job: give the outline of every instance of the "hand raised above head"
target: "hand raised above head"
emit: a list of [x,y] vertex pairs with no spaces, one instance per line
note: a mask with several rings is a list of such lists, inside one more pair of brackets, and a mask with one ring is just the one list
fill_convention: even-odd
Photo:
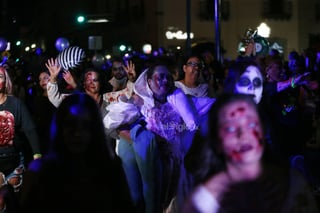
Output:
[[256,54],[256,48],[255,43],[253,39],[249,40],[251,41],[246,45],[245,51],[245,55],[248,56],[252,56],[250,55],[255,56]]
[[130,81],[134,81],[136,77],[135,66],[135,64],[131,61],[129,61],[126,66],[124,64],[123,66],[124,70],[125,70]]
[[57,77],[61,68],[62,67],[58,64],[57,59],[50,58],[45,65],[48,69],[50,73],[50,81],[51,83],[55,83],[57,79]]

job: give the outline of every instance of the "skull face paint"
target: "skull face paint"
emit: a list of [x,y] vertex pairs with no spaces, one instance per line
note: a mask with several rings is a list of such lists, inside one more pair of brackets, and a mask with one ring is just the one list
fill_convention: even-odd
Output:
[[262,97],[263,87],[263,80],[262,75],[258,67],[252,65],[247,67],[245,72],[241,75],[239,80],[238,81],[235,86],[235,92],[237,93],[253,95],[254,97],[254,101],[258,104],[260,101]]
[[263,136],[263,132],[260,119],[256,111],[252,106],[247,103],[243,101],[238,101],[226,105],[221,111],[219,115],[219,130],[218,134],[221,141],[221,145],[222,151],[226,156],[227,161],[234,163],[247,163],[256,162],[260,160],[262,156],[263,151],[263,147],[261,143]]

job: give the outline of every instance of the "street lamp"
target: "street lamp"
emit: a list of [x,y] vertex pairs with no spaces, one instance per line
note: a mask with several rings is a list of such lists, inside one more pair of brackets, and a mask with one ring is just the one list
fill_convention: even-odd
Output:
[[262,22],[257,28],[258,32],[258,36],[259,35],[263,37],[268,38],[270,36],[270,32],[271,32],[270,28],[266,23]]
[[84,23],[85,21],[85,17],[81,15],[77,16],[77,22],[80,23]]

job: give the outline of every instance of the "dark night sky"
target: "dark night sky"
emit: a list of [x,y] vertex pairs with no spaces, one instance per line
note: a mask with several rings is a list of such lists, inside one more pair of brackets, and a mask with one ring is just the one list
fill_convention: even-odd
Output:
[[[134,21],[128,21],[126,16],[118,16],[119,10],[113,11],[114,21],[103,24],[80,24],[75,21],[78,14],[88,14],[90,15],[108,13],[108,7],[101,9],[101,1],[107,1],[104,5],[114,2],[105,0],[57,0],[53,1],[41,0],[30,0],[26,1],[18,0],[0,0],[0,37],[5,37],[14,44],[18,39],[26,42],[24,43],[38,42],[45,43],[45,48],[56,50],[54,45],[56,40],[61,37],[65,37],[70,41],[70,45],[78,45],[86,48],[88,45],[88,36],[103,36],[103,47],[108,50],[112,50],[114,45],[124,41],[131,44],[138,43],[142,43],[141,33],[137,30],[136,23],[143,27],[143,22],[139,23],[141,18]],[[127,32],[134,32],[136,33],[128,38]]]
[[53,1],[37,0],[22,1],[20,0],[1,0],[0,7],[1,16],[0,29],[0,36],[4,37],[8,40],[15,40],[19,39],[32,40],[39,40],[45,38],[46,41],[51,44],[59,37],[64,36],[70,37],[74,34],[77,34],[78,30],[81,26],[77,25],[75,18],[79,13],[94,13],[94,1],[82,0],[57,0]]
[[[81,13],[92,12],[92,1],[78,0],[57,0],[53,1],[35,0],[24,1],[2,0],[7,2],[3,4],[1,8],[4,18],[2,22],[2,28],[1,32],[9,32],[12,25],[16,25],[17,28],[22,28],[28,31],[27,35],[28,34],[33,36],[44,35],[56,34],[62,33],[73,27],[75,24],[75,18],[76,14]],[[28,36],[23,34],[20,36]],[[12,22],[15,20],[15,24]]]

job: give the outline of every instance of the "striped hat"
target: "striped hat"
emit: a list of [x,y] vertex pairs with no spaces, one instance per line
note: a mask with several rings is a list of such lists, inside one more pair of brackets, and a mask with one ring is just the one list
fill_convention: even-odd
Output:
[[66,70],[74,68],[78,66],[83,62],[85,58],[85,54],[84,50],[79,47],[75,46],[71,46],[71,47],[66,48],[62,51],[61,51],[57,57],[58,62],[63,69]]

